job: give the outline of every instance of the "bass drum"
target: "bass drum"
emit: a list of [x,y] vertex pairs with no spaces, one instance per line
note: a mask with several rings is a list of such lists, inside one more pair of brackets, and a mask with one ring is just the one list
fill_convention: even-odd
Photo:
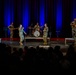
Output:
[[40,36],[40,32],[39,31],[35,31],[34,34],[35,37],[39,37]]

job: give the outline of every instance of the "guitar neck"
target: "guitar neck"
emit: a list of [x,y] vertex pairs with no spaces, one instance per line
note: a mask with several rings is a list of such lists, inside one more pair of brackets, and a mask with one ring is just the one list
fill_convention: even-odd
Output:
[[17,29],[19,28],[10,28],[8,29],[13,30]]

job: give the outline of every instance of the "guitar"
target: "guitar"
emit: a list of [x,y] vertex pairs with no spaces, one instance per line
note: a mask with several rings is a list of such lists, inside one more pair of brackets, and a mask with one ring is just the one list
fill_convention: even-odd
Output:
[[13,31],[14,30],[19,29],[17,28],[9,28],[9,30]]

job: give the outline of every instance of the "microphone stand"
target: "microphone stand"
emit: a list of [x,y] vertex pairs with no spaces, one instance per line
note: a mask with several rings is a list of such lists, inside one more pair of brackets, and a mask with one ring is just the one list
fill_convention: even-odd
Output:
[[28,27],[30,27],[29,30],[29,36],[32,36],[32,26],[34,24],[31,24],[31,26]]
[[5,42],[7,42],[7,35],[8,29],[9,28],[5,27],[3,29],[5,33]]
[[50,29],[49,34],[49,44],[51,44],[51,26],[50,28],[49,31]]

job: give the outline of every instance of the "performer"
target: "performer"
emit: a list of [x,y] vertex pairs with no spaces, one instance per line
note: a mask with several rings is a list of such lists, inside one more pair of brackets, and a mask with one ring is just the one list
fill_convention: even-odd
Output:
[[12,41],[13,38],[13,32],[14,28],[13,23],[12,21],[11,25],[8,26],[8,27],[10,31],[10,37]]
[[34,26],[34,31],[39,31],[40,29],[40,27],[38,23]]
[[[24,34],[26,34],[26,32],[24,31],[24,27],[22,27],[21,23],[19,27],[19,37],[20,37],[20,42],[19,43],[20,43],[20,45],[23,45],[23,41],[24,41]],[[24,33],[24,34],[23,33]]]
[[72,37],[74,38],[75,42],[76,45],[76,18],[73,19],[75,20],[70,23],[72,30]]
[[44,24],[43,35],[44,46],[45,44],[46,46],[47,42],[48,32],[48,28],[47,24]]
[[40,27],[38,23],[34,26],[33,35],[36,37],[40,36]]

